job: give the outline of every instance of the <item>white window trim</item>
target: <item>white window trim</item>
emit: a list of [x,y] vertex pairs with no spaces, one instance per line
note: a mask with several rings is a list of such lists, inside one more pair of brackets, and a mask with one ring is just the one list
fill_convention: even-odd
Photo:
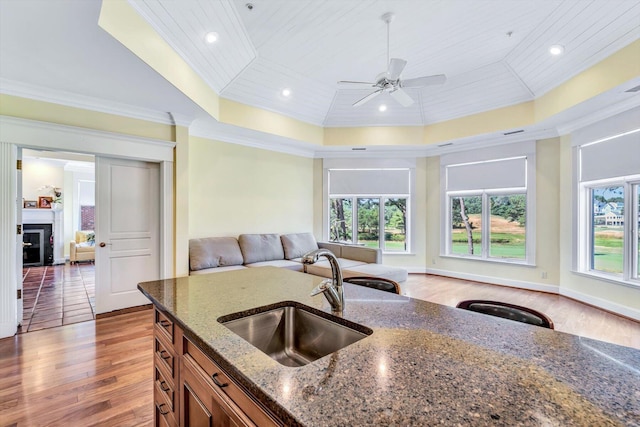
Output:
[[[441,158],[440,173],[441,202],[440,253],[441,257],[527,266],[536,266],[535,256],[536,216],[536,164],[535,141],[527,141],[522,143],[451,154],[444,159]],[[482,256],[455,254],[451,253],[451,240],[450,195],[482,196],[483,197],[504,194],[516,194],[525,192],[527,206],[526,213],[525,242],[526,259],[503,258],[489,257],[489,227],[483,227],[482,250]],[[526,156],[526,187],[492,189],[488,190],[481,189],[465,191],[447,191],[446,186],[447,175],[446,168],[450,165],[481,161],[491,162],[523,155]],[[483,210],[483,223],[490,217],[490,213]]]
[[[636,185],[640,186],[640,175],[634,175],[607,179],[579,182],[578,186],[577,229],[576,250],[577,256],[575,272],[584,275],[616,283],[639,287],[640,281],[638,274],[639,263],[634,262],[633,258],[638,250],[637,234],[638,203],[632,203],[634,199],[633,187]],[[624,202],[626,207],[631,206],[631,209],[625,209],[624,216],[625,226],[623,230],[625,236],[623,248],[623,270],[622,275],[614,274],[591,269],[590,263],[591,257],[590,249],[592,245],[592,205],[591,188],[604,186],[620,186],[624,188]]]

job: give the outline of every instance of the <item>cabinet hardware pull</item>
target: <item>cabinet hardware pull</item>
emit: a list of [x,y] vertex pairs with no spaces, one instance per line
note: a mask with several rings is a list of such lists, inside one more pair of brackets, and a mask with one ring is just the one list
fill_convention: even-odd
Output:
[[161,415],[166,415],[170,412],[167,408],[167,410],[163,412],[163,407],[165,407],[169,406],[164,403],[161,404],[156,406]]
[[158,323],[160,323],[160,325],[166,328],[170,326],[171,326],[171,322],[170,322],[167,320],[162,320]]
[[171,389],[170,388],[165,381],[160,381],[160,387],[163,392],[167,392]]
[[212,375],[212,379],[215,384],[219,387],[224,388],[222,387],[226,387],[230,384],[226,383],[221,383],[217,378],[217,377],[219,374],[220,373],[215,373],[213,374]]
[[161,358],[165,360],[169,359],[171,357],[170,353],[169,353],[165,350],[161,350],[160,353],[159,352]]

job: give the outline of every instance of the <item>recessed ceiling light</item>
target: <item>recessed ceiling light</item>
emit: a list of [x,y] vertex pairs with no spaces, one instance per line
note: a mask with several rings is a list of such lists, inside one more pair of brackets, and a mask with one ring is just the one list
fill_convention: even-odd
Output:
[[291,94],[291,90],[288,88],[284,88],[281,93],[285,97],[289,97]]
[[205,39],[207,43],[214,43],[218,40],[219,36],[217,32],[210,32],[205,35]]
[[385,104],[381,104],[378,108],[379,111],[382,112],[386,111],[387,110],[387,106]]
[[561,55],[564,51],[564,46],[560,45],[551,45],[549,49],[549,53],[555,56]]

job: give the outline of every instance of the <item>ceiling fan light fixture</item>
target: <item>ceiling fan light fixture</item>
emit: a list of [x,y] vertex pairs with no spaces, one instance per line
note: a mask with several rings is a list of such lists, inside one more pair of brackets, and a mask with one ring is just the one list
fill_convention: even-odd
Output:
[[558,56],[564,53],[564,46],[557,44],[550,46],[549,51],[550,54],[556,56]]
[[212,44],[216,42],[218,40],[219,36],[217,32],[208,32],[205,36],[205,41],[210,44]]

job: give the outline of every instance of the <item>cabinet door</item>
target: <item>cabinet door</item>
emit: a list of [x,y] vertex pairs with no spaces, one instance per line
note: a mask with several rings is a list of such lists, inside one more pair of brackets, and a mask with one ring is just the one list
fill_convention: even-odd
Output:
[[200,375],[191,371],[188,367],[183,364],[181,372],[181,401],[182,425],[190,427],[240,427],[223,409],[217,400],[215,391],[202,379]]

